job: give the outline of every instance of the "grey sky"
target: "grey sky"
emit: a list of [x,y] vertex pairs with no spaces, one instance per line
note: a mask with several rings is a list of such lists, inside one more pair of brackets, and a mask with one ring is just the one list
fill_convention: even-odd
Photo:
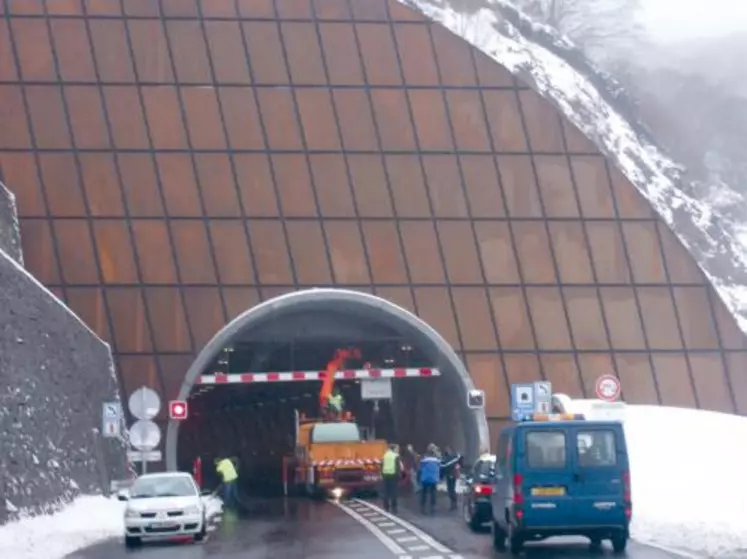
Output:
[[667,41],[699,37],[705,37],[723,35],[742,30],[747,32],[747,0],[644,0],[644,21],[656,39]]

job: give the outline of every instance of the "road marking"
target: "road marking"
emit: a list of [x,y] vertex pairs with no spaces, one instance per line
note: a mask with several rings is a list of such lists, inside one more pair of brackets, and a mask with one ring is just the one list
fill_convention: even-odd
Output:
[[455,552],[434,539],[426,533],[405,520],[390,514],[374,504],[358,499],[353,499],[352,501],[379,513],[380,514],[386,517],[412,533],[438,552],[453,555],[455,555]]
[[396,534],[406,533],[406,530],[401,528],[396,528],[398,529],[390,529],[386,530],[386,533],[391,535]]
[[334,500],[329,500],[329,502],[343,511],[361,524],[384,545],[394,554],[401,556],[405,554],[405,550],[401,547],[391,538],[381,530],[374,524],[354,510],[352,508]]
[[418,539],[417,537],[413,536],[407,536],[403,537],[396,538],[397,543],[402,543],[410,541],[417,541]]
[[429,545],[417,545],[415,546],[410,546],[408,547],[408,551],[424,551],[429,549]]

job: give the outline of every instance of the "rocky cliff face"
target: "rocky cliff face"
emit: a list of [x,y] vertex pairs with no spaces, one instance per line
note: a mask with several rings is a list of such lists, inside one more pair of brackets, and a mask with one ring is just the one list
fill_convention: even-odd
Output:
[[20,231],[14,195],[0,181],[0,249],[20,264],[23,265],[23,259],[20,235]]
[[102,402],[119,399],[110,348],[58,299],[31,276],[21,265],[20,242],[14,208],[12,196],[3,188],[0,195],[0,525],[20,513],[34,513],[53,509],[82,493],[101,492],[111,479],[124,477],[124,447],[122,441],[102,438],[99,434]]

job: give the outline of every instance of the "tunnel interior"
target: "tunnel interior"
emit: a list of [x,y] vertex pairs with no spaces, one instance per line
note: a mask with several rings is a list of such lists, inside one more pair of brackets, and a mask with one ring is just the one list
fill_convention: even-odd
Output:
[[[452,448],[468,456],[475,453],[480,443],[473,411],[467,409],[464,375],[454,368],[454,358],[435,346],[432,340],[410,322],[375,312],[353,303],[337,304],[329,301],[325,304],[301,305],[267,313],[263,319],[251,321],[224,338],[199,372],[204,375],[307,371],[323,371],[338,348],[358,348],[361,358],[346,361],[347,370],[411,368],[438,369],[439,376],[391,379],[392,398],[376,403],[362,398],[360,380],[338,380],[335,384],[344,396],[346,409],[351,411],[361,430],[362,437],[412,445],[421,453],[429,443]],[[196,456],[202,459],[206,486],[216,486],[217,481],[211,465],[215,456],[237,457],[243,488],[248,491],[277,493],[282,485],[282,456],[294,452],[294,409],[308,417],[320,417],[318,397],[323,382],[302,380],[246,383],[202,384],[197,380],[189,390],[189,417],[179,425],[176,448],[177,468],[189,471]]]

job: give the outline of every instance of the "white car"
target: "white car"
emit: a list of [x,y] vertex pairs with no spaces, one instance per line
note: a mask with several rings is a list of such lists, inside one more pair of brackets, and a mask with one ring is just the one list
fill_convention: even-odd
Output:
[[202,541],[206,534],[206,511],[199,488],[190,474],[181,472],[168,472],[143,475],[136,480],[127,492],[120,492],[117,499],[127,502],[124,519],[125,529],[125,546],[134,548],[145,539],[159,539],[183,536],[190,536],[196,541]]

